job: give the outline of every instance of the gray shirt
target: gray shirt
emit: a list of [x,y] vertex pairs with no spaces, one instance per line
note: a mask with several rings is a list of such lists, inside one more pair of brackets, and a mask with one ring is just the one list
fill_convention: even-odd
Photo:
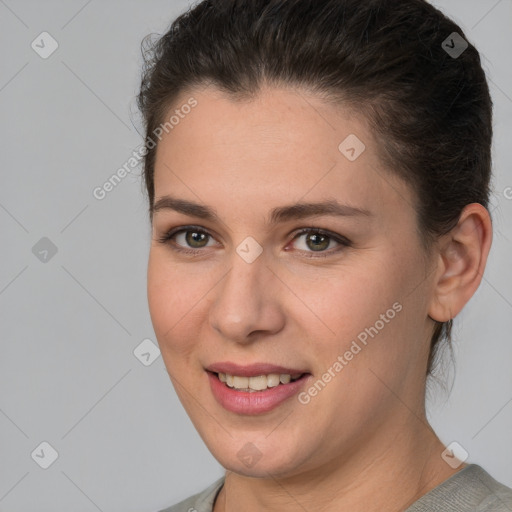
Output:
[[[413,503],[405,512],[512,512],[512,489],[500,483],[490,476],[486,471],[476,464],[469,464],[451,477]],[[224,482],[224,476],[203,491],[171,507],[158,512],[212,512],[214,502]]]

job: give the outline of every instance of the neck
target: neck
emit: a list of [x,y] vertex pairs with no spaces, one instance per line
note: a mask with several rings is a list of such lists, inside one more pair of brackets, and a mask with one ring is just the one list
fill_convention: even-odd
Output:
[[320,467],[285,478],[253,478],[227,471],[224,485],[215,501],[214,512],[229,512],[241,509],[246,512],[269,511],[289,512],[299,509],[329,512],[348,510],[355,512],[393,512],[405,510],[422,496],[464,467],[453,469],[441,459],[444,446],[425,419],[409,418],[409,425],[396,425],[371,440],[366,439],[351,455],[336,458]]

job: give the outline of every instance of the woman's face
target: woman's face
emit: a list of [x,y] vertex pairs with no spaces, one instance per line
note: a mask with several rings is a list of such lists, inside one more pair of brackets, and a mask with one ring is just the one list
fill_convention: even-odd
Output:
[[[428,272],[417,229],[413,194],[406,184],[382,169],[374,139],[361,118],[333,108],[303,90],[265,88],[253,102],[236,102],[211,87],[185,95],[173,109],[180,109],[179,121],[159,141],[155,169],[155,206],[148,270],[148,296],[150,313],[165,365],[182,403],[205,443],[223,466],[238,473],[255,476],[296,474],[350,459],[368,465],[396,443],[396,433],[416,428],[422,415],[426,365],[432,322],[427,316],[432,293],[432,273]],[[248,376],[294,373],[306,374],[296,382],[278,384],[275,377],[248,380]],[[236,391],[219,380],[218,371],[239,377],[228,383],[243,388],[270,385],[265,391]],[[289,209],[297,204],[325,203],[340,204],[338,212],[306,207]],[[165,196],[201,205],[202,210],[186,210]],[[188,229],[163,242],[158,240],[175,228]],[[301,228],[320,228],[321,233],[300,233]],[[194,103],[194,108],[179,108]]]

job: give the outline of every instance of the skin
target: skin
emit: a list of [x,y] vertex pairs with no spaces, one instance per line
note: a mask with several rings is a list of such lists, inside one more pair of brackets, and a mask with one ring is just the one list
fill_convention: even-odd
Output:
[[[253,101],[236,102],[211,86],[182,94],[178,107],[193,95],[199,105],[158,143],[155,171],[155,200],[167,195],[214,207],[221,220],[213,222],[162,208],[152,216],[153,234],[148,263],[148,299],[151,318],[165,364],[179,398],[206,445],[226,470],[226,481],[216,501],[214,511],[294,511],[298,509],[324,511],[401,511],[462,468],[452,469],[441,457],[444,447],[426,420],[424,403],[427,359],[434,320],[445,321],[457,315],[479,286],[491,243],[492,231],[489,213],[478,203],[466,206],[455,229],[440,239],[430,255],[423,251],[414,210],[417,199],[408,185],[382,167],[376,142],[363,118],[341,106],[336,110],[303,89],[265,87]],[[270,412],[251,417],[226,411],[214,399],[204,367],[224,360],[244,364],[267,362],[309,370],[312,384],[319,379],[365,328],[370,327],[397,301],[403,307],[306,406],[293,397]],[[325,215],[287,221],[271,227],[264,222],[272,208],[301,202],[314,202],[329,199],[371,211],[369,216],[337,217]],[[198,225],[212,236],[203,242],[186,241],[184,234],[176,236],[174,246],[197,250],[197,257],[177,252],[171,242],[158,242],[171,228]],[[328,238],[319,253],[308,235],[294,236],[303,227],[318,227],[349,239],[347,248]],[[349,134],[356,134],[367,148],[355,161],[349,161],[337,148]],[[235,250],[250,235],[264,250],[250,265]],[[236,454],[250,441],[262,455],[250,468]]]

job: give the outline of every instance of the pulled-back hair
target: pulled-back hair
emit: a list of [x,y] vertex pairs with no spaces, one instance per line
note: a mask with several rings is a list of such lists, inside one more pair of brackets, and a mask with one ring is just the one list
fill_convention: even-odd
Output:
[[[143,42],[144,67],[138,101],[145,123],[147,151],[144,158],[144,180],[151,210],[154,202],[154,170],[156,145],[147,143],[180,95],[193,88],[212,84],[236,100],[249,100],[255,97],[264,85],[301,87],[334,104],[355,110],[366,118],[378,143],[379,154],[386,170],[408,182],[416,197],[417,225],[425,250],[429,251],[439,237],[455,227],[464,206],[476,202],[488,208],[491,168],[492,102],[478,51],[468,41],[461,28],[425,0],[203,0],[176,19],[166,33],[153,43],[149,35]],[[427,374],[431,374],[439,343],[443,339],[451,341],[452,320],[434,323]],[[465,41],[469,45],[459,56],[447,51]]]

